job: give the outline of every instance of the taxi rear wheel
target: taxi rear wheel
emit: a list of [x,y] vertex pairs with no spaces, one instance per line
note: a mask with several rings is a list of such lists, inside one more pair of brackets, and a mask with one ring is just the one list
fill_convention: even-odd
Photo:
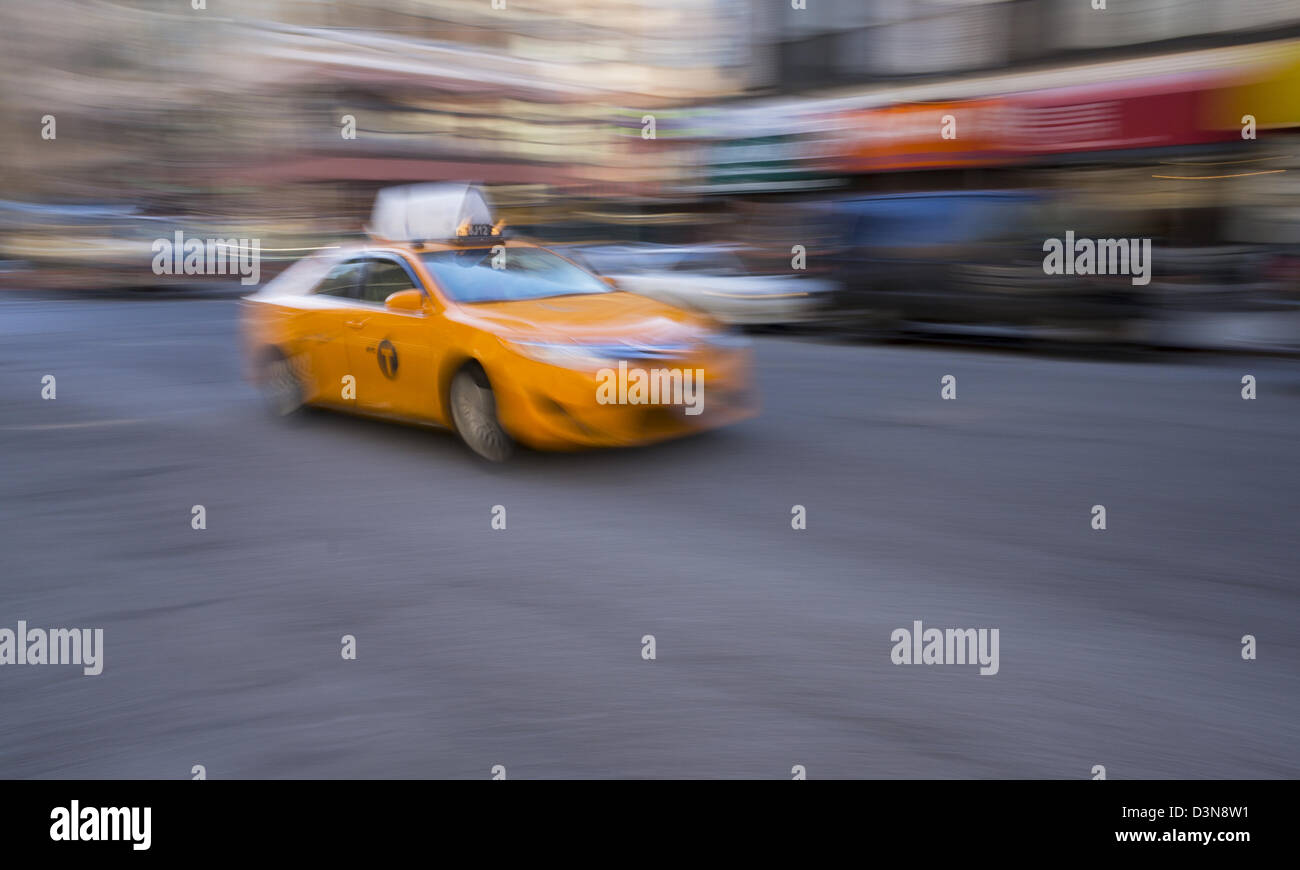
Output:
[[259,382],[259,389],[264,404],[270,414],[277,417],[288,417],[300,411],[304,406],[304,393],[303,388],[289,360],[277,352],[271,352],[267,357],[263,365]]
[[478,455],[490,461],[497,462],[503,461],[511,455],[514,445],[497,418],[495,398],[485,373],[475,364],[461,370],[452,381],[450,399],[452,416],[456,429],[463,441]]

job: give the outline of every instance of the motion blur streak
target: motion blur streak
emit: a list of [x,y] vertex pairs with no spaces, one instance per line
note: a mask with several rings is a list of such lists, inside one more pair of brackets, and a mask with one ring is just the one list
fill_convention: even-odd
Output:
[[[268,421],[238,373],[235,305],[226,301],[1,303],[0,527],[6,564],[0,614],[103,628],[107,666],[97,678],[5,667],[0,767],[3,776],[185,777],[194,762],[216,777],[476,777],[504,762],[513,776],[784,776],[796,759],[815,776],[1083,777],[1098,760],[1130,777],[1295,777],[1299,701],[1295,518],[1300,498],[1292,435],[1300,415],[1300,378],[1288,362],[1249,361],[1269,399],[1243,403],[1236,390],[1240,360],[1192,357],[1140,363],[1039,360],[941,349],[840,347],[765,339],[757,342],[765,416],[699,439],[619,452],[519,455],[510,466],[476,465],[453,435],[318,412],[296,427]],[[891,665],[889,632],[920,617],[931,624],[1000,627],[1002,666],[997,676]],[[47,367],[65,373],[57,402],[20,401]],[[963,371],[959,401],[937,400],[938,373]],[[1241,662],[1235,640],[1247,630],[1262,639],[1258,661]],[[1110,528],[1091,532],[1087,512],[1104,492]],[[124,419],[131,425],[35,430],[34,426]],[[790,505],[809,506],[807,531],[790,531]],[[358,660],[339,660],[341,635],[357,636]],[[491,505],[509,508],[508,531],[490,529]],[[658,660],[641,661],[638,640],[656,634]],[[190,529],[192,504],[207,506],[207,530]]]
[[[0,40],[0,143],[6,152],[0,208],[0,283],[22,288],[197,285],[212,276],[153,275],[146,267],[150,241],[162,237],[262,239],[267,277],[313,247],[356,240],[377,188],[407,181],[475,181],[487,186],[509,225],[590,263],[631,290],[747,326],[779,326],[872,337],[932,333],[1287,350],[1300,347],[1300,208],[1300,103],[1300,10],[1277,0],[1132,0],[1103,9],[1064,0],[935,5],[924,0],[820,0],[810,8],[751,0],[509,0],[359,0],[325,3],[225,0],[197,10],[188,3],[13,1]],[[1043,276],[1041,244],[1070,230],[1088,238],[1150,238],[1158,267],[1152,284],[1136,289],[1104,273]],[[1207,183],[1180,184],[1168,165],[1225,165],[1267,160],[1259,172],[1185,173]]]
[[[0,777],[188,777],[386,777],[537,777],[783,777],[960,777],[1086,777],[1096,764],[1118,777],[1300,777],[1300,602],[1296,584],[1300,393],[1300,4],[1287,0],[1023,0],[810,0],[802,10],[783,0],[205,0],[5,0],[0,51],[0,624],[103,629],[104,670],[0,667]],[[291,422],[265,420],[241,369],[237,278],[151,268],[159,239],[257,245],[263,284],[304,258],[307,275],[361,244],[377,190],[423,182],[477,182],[490,196],[512,245],[543,247],[594,272],[629,305],[708,323],[711,348],[731,353],[750,330],[759,415],[691,439],[614,451],[518,455],[502,466],[483,465],[449,433],[318,412]],[[891,632],[915,625],[998,632],[998,671],[891,664]],[[592,352],[523,329],[503,340],[533,364]],[[646,427],[602,439],[553,414],[592,443],[642,443]],[[376,348],[368,376],[397,374],[397,357]],[[1258,638],[1258,659],[1242,660],[1241,636]],[[1109,511],[1104,532],[1088,525],[1095,504]],[[792,506],[807,507],[807,529],[791,528]],[[657,659],[640,658],[643,636],[656,636]],[[342,636],[356,638],[357,659],[340,658]],[[725,406],[710,380],[704,414]],[[960,398],[939,398],[948,375]]]

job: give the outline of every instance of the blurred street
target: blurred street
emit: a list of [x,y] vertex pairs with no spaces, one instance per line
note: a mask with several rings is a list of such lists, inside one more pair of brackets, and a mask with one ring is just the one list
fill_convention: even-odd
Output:
[[[1109,778],[1300,777],[1300,593],[1296,586],[1300,372],[1294,359],[1167,354],[1139,361],[1084,360],[917,345],[865,346],[765,337],[754,343],[763,413],[737,428],[652,448],[566,455],[523,454],[501,467],[482,464],[451,434],[316,412],[290,424],[268,420],[239,370],[235,301],[8,296],[0,300],[0,613],[5,624],[103,627],[104,673],[90,678],[74,667],[5,668],[0,686],[0,777],[185,778],[201,763],[210,777],[486,777],[500,763],[511,777],[787,777],[798,763],[813,777],[1086,777],[1101,763]],[[891,664],[889,633],[918,619],[937,626],[1001,629],[1001,672]],[[1259,660],[1242,661],[1241,635],[1258,637]],[[958,399],[940,401],[940,377],[957,376]],[[1107,506],[1108,529],[1089,528],[1091,505]],[[1241,400],[1242,375],[1258,378],[1258,400]],[[340,659],[342,635],[356,635],[357,661]],[[791,530],[793,504],[807,506],[808,529]],[[57,376],[57,399],[41,400],[42,375]],[[491,530],[492,505],[506,506],[508,529]],[[642,661],[641,638],[655,635],[658,660]],[[206,506],[207,529],[190,528],[192,505]]]

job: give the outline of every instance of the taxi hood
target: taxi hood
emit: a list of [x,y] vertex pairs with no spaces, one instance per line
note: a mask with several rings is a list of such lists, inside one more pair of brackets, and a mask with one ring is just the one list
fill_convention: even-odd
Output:
[[647,298],[620,291],[606,293],[564,295],[532,300],[521,300],[461,305],[453,316],[456,320],[510,340],[570,340],[578,343],[617,340],[634,340],[640,343],[686,344],[696,342],[716,330],[716,326],[706,317]]

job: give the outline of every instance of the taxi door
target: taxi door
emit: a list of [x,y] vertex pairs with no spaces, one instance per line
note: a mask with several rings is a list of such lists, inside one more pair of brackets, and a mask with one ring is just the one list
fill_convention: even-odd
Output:
[[345,323],[349,365],[357,380],[356,403],[359,410],[380,415],[427,421],[435,420],[438,399],[432,342],[434,313],[428,305],[421,311],[396,311],[385,308],[384,301],[392,293],[421,287],[411,271],[396,255],[373,255],[368,260],[358,305],[350,311]]
[[310,295],[302,301],[307,308],[300,316],[303,327],[299,335],[299,346],[307,356],[312,400],[338,407],[352,408],[351,390],[345,390],[344,377],[349,373],[348,332],[344,323],[350,319],[364,277],[366,262],[355,258],[334,266]]

